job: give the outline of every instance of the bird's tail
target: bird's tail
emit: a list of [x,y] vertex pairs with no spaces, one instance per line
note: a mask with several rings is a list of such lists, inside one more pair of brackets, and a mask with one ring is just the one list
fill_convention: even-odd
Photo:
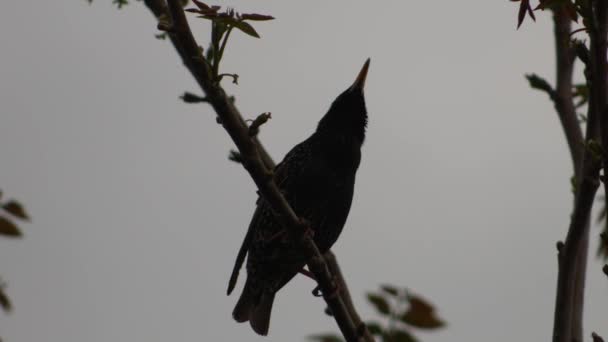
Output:
[[256,293],[249,284],[249,281],[247,281],[240,297],[233,311],[233,317],[238,322],[244,322],[248,321],[255,332],[264,336],[268,334],[269,324],[275,293],[264,291]]

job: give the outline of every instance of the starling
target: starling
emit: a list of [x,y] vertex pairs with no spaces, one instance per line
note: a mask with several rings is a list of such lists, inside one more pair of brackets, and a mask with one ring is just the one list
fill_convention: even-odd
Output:
[[[314,241],[322,254],[328,251],[336,241],[346,221],[352,202],[356,172],[360,163],[362,145],[364,141],[367,122],[367,114],[363,90],[370,62],[368,58],[353,84],[335,99],[328,111],[320,121],[315,132],[308,138],[294,147],[274,169],[274,180],[296,214],[310,224]],[[273,301],[276,293],[300,271],[308,261],[275,217],[270,206],[260,197],[248,230],[237,257],[228,288],[229,295],[234,288],[240,269],[247,253],[247,279],[242,293],[233,311],[233,318],[239,322],[249,321],[254,331],[261,335],[267,335]]]

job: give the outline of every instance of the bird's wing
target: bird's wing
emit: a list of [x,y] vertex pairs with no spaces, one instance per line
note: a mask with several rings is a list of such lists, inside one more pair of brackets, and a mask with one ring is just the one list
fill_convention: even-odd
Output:
[[[260,239],[265,240],[266,235],[273,235],[277,232],[270,231],[266,231],[264,221],[268,219],[269,208],[263,203],[264,199],[260,197],[256,202],[257,206],[244,239],[238,253],[229,282],[227,291],[228,295],[232,292],[236,284],[240,270],[243,264],[253,239]],[[294,183],[298,182],[302,172],[302,164],[306,162],[306,150],[301,143],[295,147],[285,156],[284,160],[275,167],[274,172],[274,179],[277,185],[288,199],[292,197],[287,189],[295,188]],[[256,229],[263,229],[258,232],[257,238],[255,233]]]
[[238,253],[228,285],[227,294],[230,295],[234,288],[236,284],[238,278],[239,272],[243,264],[249,248],[249,246],[253,236],[254,227],[256,226],[262,211],[260,203],[260,199],[257,200],[257,206],[247,232]]
[[[251,242],[254,237],[254,231],[260,224],[260,220],[263,215],[263,200],[260,196],[256,202],[256,209],[253,216],[244,239],[238,253],[229,282],[227,292],[228,296],[233,291],[237,281],[239,273],[249,249]],[[280,162],[275,168],[275,181],[280,188],[286,177],[284,165],[284,162]]]

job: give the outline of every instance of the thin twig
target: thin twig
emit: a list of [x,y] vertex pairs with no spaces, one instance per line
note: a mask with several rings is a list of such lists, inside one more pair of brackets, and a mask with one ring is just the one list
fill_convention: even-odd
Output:
[[310,236],[306,233],[307,227],[303,221],[298,218],[281,193],[273,179],[270,166],[274,164],[255,139],[250,138],[247,126],[233,103],[218,84],[211,80],[211,71],[204,61],[201,51],[192,34],[179,0],[167,0],[168,7],[156,0],[145,0],[146,5],[159,17],[168,12],[172,20],[172,25],[169,31],[171,40],[183,61],[205,93],[224,127],[238,148],[242,159],[242,164],[249,173],[258,187],[261,194],[272,207],[276,217],[287,229],[289,234],[295,239],[301,242],[302,252],[309,257],[308,267],[315,275],[323,294],[325,300],[332,311],[335,319],[342,333],[347,341],[360,341],[359,335],[347,309],[340,297],[333,295],[336,285],[323,257],[320,253]]
[[556,59],[556,84],[554,94],[552,98],[568,143],[574,171],[577,180],[581,170],[583,154],[583,136],[577,116],[573,100],[572,91],[572,81],[573,69],[575,58],[575,51],[570,45],[571,20],[563,7],[557,7],[554,11],[554,28]]

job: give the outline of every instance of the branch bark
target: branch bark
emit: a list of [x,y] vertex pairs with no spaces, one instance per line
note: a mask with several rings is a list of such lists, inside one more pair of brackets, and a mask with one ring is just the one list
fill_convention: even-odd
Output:
[[571,21],[564,8],[559,7],[555,9],[553,14],[556,57],[556,86],[552,98],[568,143],[569,148],[574,170],[575,176],[578,180],[582,168],[583,150],[583,136],[577,116],[573,100],[572,89],[572,85],[573,68],[575,60],[575,51],[570,45]]
[[[309,258],[308,266],[315,276],[322,291],[323,296],[333,315],[343,335],[347,341],[374,341],[364,325],[356,325],[351,316],[351,311],[358,317],[352,306],[348,309],[340,295],[336,295],[336,285],[328,266],[310,236],[306,234],[307,228],[304,222],[298,218],[278,188],[273,179],[272,170],[275,164],[257,139],[249,137],[248,128],[238,110],[220,86],[211,81],[211,71],[203,60],[203,55],[190,29],[181,4],[179,0],[167,0],[166,5],[164,0],[143,0],[147,7],[159,18],[165,17],[171,18],[170,39],[185,65],[189,70],[203,91],[218,116],[219,120],[238,148],[242,158],[242,164],[249,173],[256,184],[261,194],[272,207],[277,219],[282,223],[292,237],[301,242],[301,249]],[[341,291],[348,291],[345,286]]]
[[[608,128],[606,116],[606,1],[595,1],[590,30],[591,44],[589,66],[590,72],[586,74],[590,94],[586,135],[586,147],[583,152],[582,165],[579,169],[575,164],[575,169],[577,188],[575,199],[575,206],[566,240],[558,255],[559,266],[553,338],[553,342],[561,342],[582,341],[582,324],[584,297],[584,284],[585,280],[590,216],[596,191],[599,186],[599,173],[602,163],[606,166],[606,156],[601,150],[606,151]],[[559,19],[556,11],[555,21],[556,29],[556,45],[559,62],[560,60],[560,42],[558,37],[567,26]],[[593,146],[598,141],[600,134],[603,139],[599,154]],[[569,48],[562,45],[562,49]],[[562,17],[563,21],[569,20]]]
[[[570,151],[576,183],[580,185],[583,162],[584,144],[582,132],[575,109],[572,92],[573,86],[572,82],[574,65],[576,54],[570,42],[571,26],[571,19],[563,6],[554,9],[553,13],[556,56],[556,87],[553,100],[565,134]],[[571,326],[571,340],[582,341],[583,331],[584,291],[585,287],[589,237],[589,230],[590,220],[588,217],[580,246],[576,256],[576,268],[572,298],[572,313],[570,318]]]
[[[593,93],[593,103],[590,102],[590,106],[594,106],[594,110],[598,116],[601,132],[601,136],[603,151],[602,156],[604,168],[608,167],[608,126],[608,64],[607,60],[608,38],[608,2],[604,0],[595,0],[591,2],[592,6],[592,21],[589,29],[591,62],[591,79],[592,87],[589,91]],[[605,193],[608,194],[608,183],[604,182]]]

